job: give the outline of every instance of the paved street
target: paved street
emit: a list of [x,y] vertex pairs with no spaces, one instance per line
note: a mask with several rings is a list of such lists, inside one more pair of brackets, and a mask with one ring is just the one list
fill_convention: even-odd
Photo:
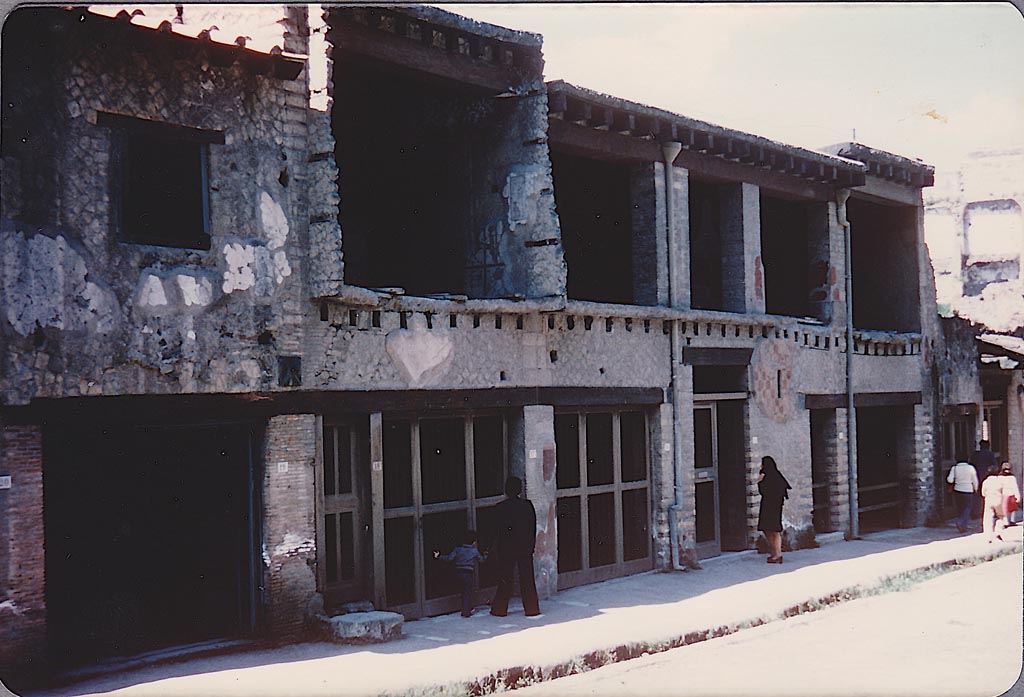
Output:
[[[381,695],[423,697],[496,692],[628,658],[689,644],[689,651],[762,634],[789,639],[790,632],[770,634],[774,627],[803,626],[783,618],[835,612],[820,608],[855,606],[858,598],[875,596],[890,609],[885,626],[864,620],[842,636],[857,644],[834,640],[784,646],[777,638],[767,643],[785,655],[785,660],[767,659],[767,665],[786,665],[784,694],[792,694],[794,686],[811,684],[793,672],[811,673],[823,648],[830,655],[854,644],[870,646],[903,630],[896,652],[933,651],[943,665],[959,645],[981,646],[988,640],[972,635],[984,626],[1003,627],[1007,615],[1016,618],[1012,665],[1019,665],[1022,527],[1010,528],[1003,543],[988,545],[981,534],[959,535],[952,526],[904,529],[866,535],[864,539],[786,553],[785,565],[767,565],[763,555],[747,552],[705,561],[703,570],[686,573],[648,573],[570,589],[542,602],[542,617],[525,618],[519,605],[505,618],[490,617],[484,610],[468,620],[454,614],[406,623],[402,640],[366,646],[312,642],[278,647],[256,646],[228,654],[182,657],[177,661],[135,666],[108,666],[103,673],[29,692],[32,697],[66,697],[88,695],[151,697],[322,695],[326,697]],[[979,581],[969,600],[980,611],[950,620],[944,600],[933,614],[938,620],[979,624],[951,624],[938,633],[926,625],[910,593],[893,591],[927,579],[972,579],[974,571],[990,567],[1003,569],[997,591]],[[757,657],[734,660],[707,678],[714,687],[735,672],[740,683],[731,694],[748,695],[760,675]],[[686,669],[687,679],[668,679],[661,694],[704,694],[686,681],[699,680],[700,670]],[[827,689],[809,688],[809,694],[842,695],[827,668],[820,669]],[[962,684],[943,678],[941,684],[956,685],[947,694],[963,695]],[[931,666],[922,671],[929,681],[945,667]],[[991,602],[1004,609],[980,613],[981,602]],[[863,672],[876,678],[888,673],[872,668]],[[935,696],[936,690],[923,689],[908,694]],[[639,658],[621,664],[631,669],[645,661]]]
[[899,592],[853,601],[838,607],[747,630],[728,636],[515,691],[523,697],[586,695],[616,697],[630,695],[849,695],[993,697],[1004,693],[1016,680],[1021,670],[1022,556],[1014,555],[972,568],[950,573]]

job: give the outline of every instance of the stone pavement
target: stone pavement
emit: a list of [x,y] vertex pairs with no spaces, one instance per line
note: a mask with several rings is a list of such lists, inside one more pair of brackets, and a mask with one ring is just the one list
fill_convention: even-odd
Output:
[[43,697],[102,693],[127,696],[224,695],[435,695],[486,694],[712,638],[864,596],[893,591],[935,575],[1022,551],[1022,526],[1004,531],[1006,541],[988,544],[981,534],[959,536],[951,525],[940,528],[920,528],[874,533],[852,542],[838,541],[813,549],[786,552],[784,565],[766,565],[765,556],[746,551],[704,561],[702,570],[667,573],[652,572],[571,589],[542,602],[543,616],[527,619],[515,605],[507,618],[491,617],[484,606],[470,619],[456,614],[405,623],[403,639],[378,645],[345,646],[319,642],[217,655],[141,667],[27,694]]

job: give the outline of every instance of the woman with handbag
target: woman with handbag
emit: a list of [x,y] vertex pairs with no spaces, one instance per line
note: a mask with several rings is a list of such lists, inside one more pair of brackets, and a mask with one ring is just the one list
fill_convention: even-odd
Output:
[[1021,497],[1016,478],[1012,473],[1012,469],[1009,463],[1005,462],[1001,465],[1000,472],[1000,476],[1008,478],[1004,485],[1004,491],[1005,493],[1004,502],[1005,525],[1009,527],[1016,525],[1014,521],[1014,514],[1021,509]]
[[1005,525],[1004,517],[1006,512],[1007,499],[1012,497],[1015,502],[1019,499],[1020,494],[1011,470],[1007,463],[998,469],[992,468],[982,485],[981,493],[984,500],[983,507],[983,530],[991,544],[995,539],[1002,540],[1001,533]]

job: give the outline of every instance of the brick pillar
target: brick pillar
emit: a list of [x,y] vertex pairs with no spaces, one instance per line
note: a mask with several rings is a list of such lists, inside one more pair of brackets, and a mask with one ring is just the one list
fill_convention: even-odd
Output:
[[511,473],[524,479],[524,496],[533,502],[537,515],[537,535],[534,562],[537,589],[541,598],[548,598],[557,591],[557,518],[556,514],[557,484],[555,476],[556,462],[553,407],[545,405],[523,406],[521,416],[512,423]]
[[670,507],[674,504],[674,489],[675,483],[673,433],[673,409],[671,404],[662,403],[650,417],[651,429],[651,482],[654,517],[653,541],[654,561],[655,569],[670,570],[672,565],[669,515],[673,514]]
[[935,502],[932,494],[934,490],[933,447],[933,429],[930,411],[927,405],[921,404],[906,409],[906,418],[897,443],[898,473],[902,498],[901,527],[913,527],[923,525],[934,512]]
[[761,255],[760,204],[760,190],[756,185],[742,183],[721,186],[721,235],[723,274],[723,309],[730,312],[751,313],[765,313],[764,270]]
[[276,641],[293,641],[303,638],[307,624],[307,608],[312,607],[317,593],[315,571],[316,554],[314,508],[314,470],[316,459],[316,416],[306,414],[273,416],[267,424],[264,447],[263,512],[263,543],[265,632]]
[[[677,420],[680,428],[681,469],[678,483],[682,506],[677,516],[679,557],[680,563],[696,562],[695,478],[694,464],[695,453],[693,407],[693,365],[681,364],[677,368],[678,382],[675,392],[673,418]],[[676,355],[672,360],[679,360]]]
[[17,681],[43,675],[45,670],[46,624],[42,459],[42,427],[35,425],[0,425],[0,476],[10,476],[10,489],[0,489],[0,673],[9,688]]
[[671,307],[687,309],[691,306],[689,237],[689,172],[685,168],[672,166],[672,216],[673,224],[670,233],[675,249],[675,258],[673,262],[671,277],[672,297],[668,300]]
[[830,220],[835,217],[833,203],[817,202],[807,206],[809,285],[809,307],[813,316],[826,324],[831,322],[833,309],[833,292],[836,285],[843,282],[843,269],[835,266],[833,258],[834,248]]
[[664,165],[657,162],[646,162],[631,169],[630,191],[632,204],[631,224],[633,235],[633,253],[634,303],[644,305],[667,305],[669,301],[668,286],[668,260],[664,187]]

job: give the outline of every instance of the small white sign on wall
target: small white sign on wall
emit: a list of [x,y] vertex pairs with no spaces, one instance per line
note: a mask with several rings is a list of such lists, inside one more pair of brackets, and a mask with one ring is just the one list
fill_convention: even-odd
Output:
[[289,471],[289,462],[278,462],[278,473],[283,474]]
[[9,475],[0,476],[0,490],[12,488],[12,477]]
[[382,471],[383,467],[383,465],[382,461],[377,460],[379,461],[373,461],[372,464],[372,471]]
[[537,450],[533,449],[529,449],[529,458],[532,459],[536,459],[537,457]]

